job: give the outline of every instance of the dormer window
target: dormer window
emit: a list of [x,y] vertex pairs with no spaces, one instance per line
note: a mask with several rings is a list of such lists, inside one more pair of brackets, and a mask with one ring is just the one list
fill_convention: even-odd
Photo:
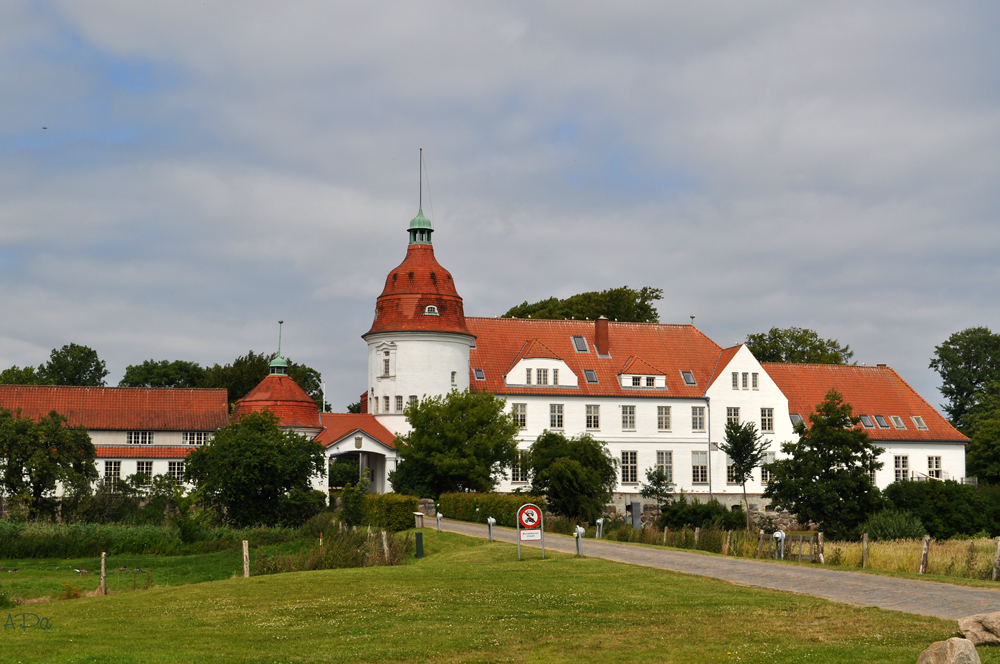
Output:
[[433,315],[437,316],[440,315],[437,306],[433,305],[426,305],[424,315]]
[[681,371],[684,383],[689,386],[693,386],[697,385],[693,372],[687,371]]

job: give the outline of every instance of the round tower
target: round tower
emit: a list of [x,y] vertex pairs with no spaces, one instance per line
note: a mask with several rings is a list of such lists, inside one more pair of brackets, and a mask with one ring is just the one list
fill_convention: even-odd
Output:
[[368,412],[376,416],[384,426],[398,435],[410,431],[402,410],[410,400],[446,394],[453,389],[464,390],[469,388],[469,352],[476,338],[466,328],[462,298],[458,295],[451,274],[435,260],[431,238],[432,226],[421,210],[408,226],[409,244],[405,260],[388,274],[383,291],[377,299],[374,322],[364,337],[369,347],[368,379]]

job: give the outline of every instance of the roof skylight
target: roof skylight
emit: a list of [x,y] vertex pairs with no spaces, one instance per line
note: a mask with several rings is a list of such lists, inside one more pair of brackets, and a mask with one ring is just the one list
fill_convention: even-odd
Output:
[[585,369],[584,372],[585,378],[587,383],[596,384],[598,383],[598,379],[595,370],[589,369]]
[[693,372],[687,371],[682,371],[682,376],[685,384],[690,386],[697,385]]
[[789,415],[791,422],[794,426],[804,421],[802,417],[799,413],[789,413]]
[[904,423],[901,417],[894,415],[890,415],[890,419],[894,427],[898,430],[905,430],[906,428]]
[[888,423],[883,415],[874,415],[875,419],[880,428],[884,429],[888,429],[889,427]]
[[474,372],[476,380],[482,381],[485,380],[485,374],[483,369],[477,369],[479,368],[475,369],[474,368]]
[[587,343],[585,338],[581,336],[573,336],[572,338],[574,346],[576,351],[584,353],[588,352],[588,348]]
[[918,430],[927,430],[928,428],[921,416],[911,416],[911,420],[913,421],[915,425]]
[[871,418],[865,414],[859,415],[862,424],[864,428],[870,429],[875,428]]

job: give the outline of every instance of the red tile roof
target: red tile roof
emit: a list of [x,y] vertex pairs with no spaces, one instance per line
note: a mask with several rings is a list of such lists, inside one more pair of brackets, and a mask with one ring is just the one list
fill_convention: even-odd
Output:
[[[415,244],[409,246],[404,261],[387,276],[385,287],[376,304],[376,318],[366,335],[386,331],[437,331],[470,334],[466,325],[462,298],[458,295],[451,274],[437,262],[431,245]],[[428,315],[424,312],[429,304],[437,307],[437,315]]]
[[525,347],[518,356],[517,360],[524,359],[546,358],[547,359],[562,359],[558,354],[553,351],[537,338],[526,343]]
[[[466,322],[470,331],[477,337],[476,346],[470,353],[470,370],[483,369],[486,377],[484,389],[500,394],[552,394],[609,396],[628,395],[633,398],[652,397],[699,397],[703,395],[721,348],[693,326],[608,322],[610,357],[599,357],[595,351],[595,321],[546,320],[468,317]],[[507,387],[503,376],[515,362],[527,342],[535,339],[560,357],[579,378],[579,388],[541,387]],[[660,391],[644,394],[622,388],[617,377],[621,368],[630,356],[640,356],[666,376],[667,394]],[[588,341],[588,353],[577,352],[572,341],[572,336],[582,336]],[[684,385],[681,371],[692,371],[697,382],[694,386]],[[598,378],[598,384],[586,383],[584,369],[594,369]],[[522,377],[514,377],[519,383]]]
[[226,389],[122,388],[0,385],[0,407],[12,410],[21,409],[23,416],[37,419],[54,410],[67,417],[69,426],[82,425],[89,430],[213,431],[229,423]]
[[279,418],[279,425],[289,427],[300,427],[317,428],[321,427],[318,406],[290,376],[278,374],[269,375],[243,398],[236,403],[233,414],[234,418],[247,413],[268,410]]
[[664,373],[641,358],[637,356],[631,356],[619,372],[619,374],[648,375],[664,375]]
[[[967,438],[956,430],[946,419],[912,389],[893,369],[883,366],[872,367],[868,366],[810,364],[761,363],[764,369],[789,400],[789,413],[799,413],[808,422],[808,416],[832,388],[843,394],[845,402],[851,404],[854,415],[883,415],[891,426],[887,429],[865,429],[872,438],[878,440],[951,441],[966,442]],[[891,415],[899,416],[905,424],[906,430],[897,430],[888,419]],[[920,416],[929,429],[923,431],[916,428],[911,416]]]
[[713,369],[713,373],[709,383],[710,386],[714,384],[726,367],[732,360],[743,345],[743,343],[729,348],[723,349],[720,354],[716,365]]
[[391,448],[395,448],[394,441],[396,437],[370,414],[334,413],[322,413],[322,422],[325,429],[316,437],[316,441],[327,447],[348,436],[360,431]]
[[177,447],[150,445],[142,446],[95,446],[97,458],[104,459],[127,458],[151,459],[156,458],[185,458],[199,447],[193,446]]

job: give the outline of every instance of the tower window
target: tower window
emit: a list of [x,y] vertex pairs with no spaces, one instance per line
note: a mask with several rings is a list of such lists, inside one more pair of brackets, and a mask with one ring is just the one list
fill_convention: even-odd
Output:
[[457,386],[457,372],[452,370],[451,375],[451,385],[453,386]]
[[434,305],[426,305],[424,315],[440,315],[439,312],[438,307]]

